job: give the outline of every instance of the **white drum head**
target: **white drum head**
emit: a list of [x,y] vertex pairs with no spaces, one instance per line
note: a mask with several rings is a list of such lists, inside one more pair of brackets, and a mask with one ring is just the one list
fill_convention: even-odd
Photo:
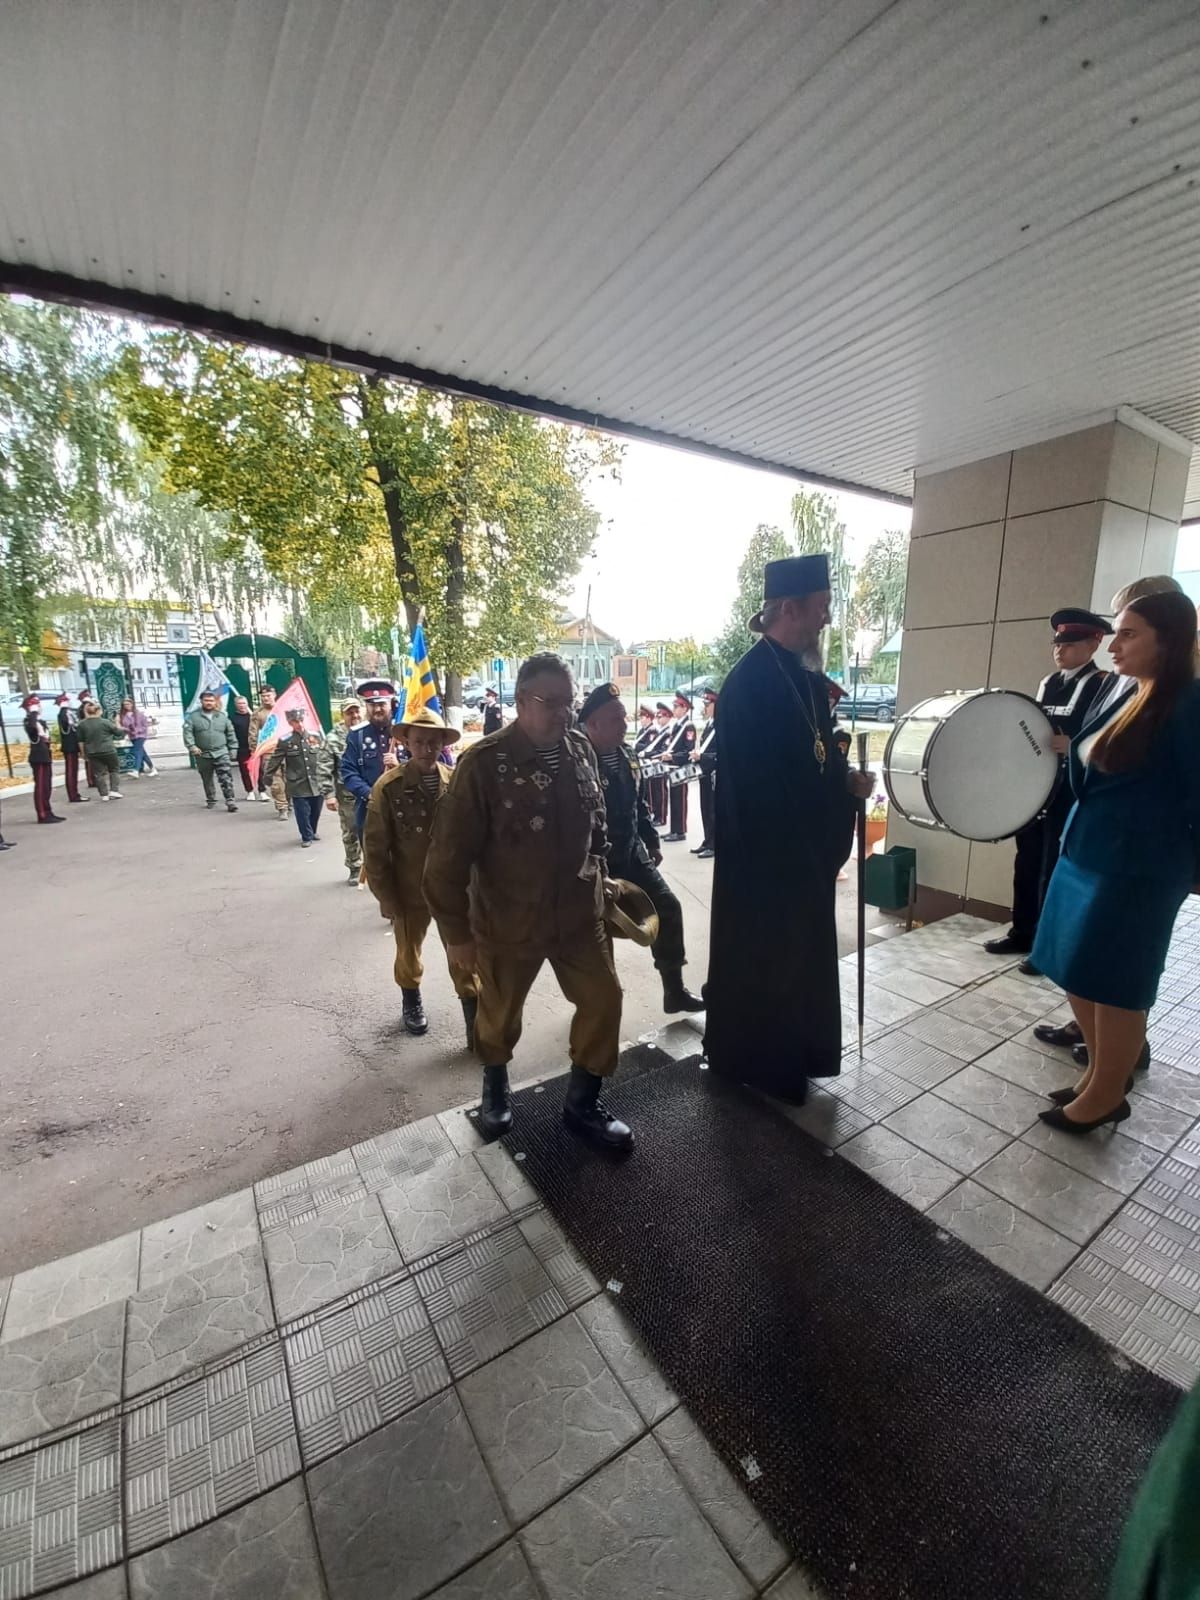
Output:
[[926,787],[937,819],[953,833],[970,840],[991,841],[1009,837],[1036,817],[1052,795],[1059,773],[1059,759],[1050,747],[1053,729],[1041,709],[1026,696],[1006,691],[985,691],[960,700],[941,725],[927,752]]

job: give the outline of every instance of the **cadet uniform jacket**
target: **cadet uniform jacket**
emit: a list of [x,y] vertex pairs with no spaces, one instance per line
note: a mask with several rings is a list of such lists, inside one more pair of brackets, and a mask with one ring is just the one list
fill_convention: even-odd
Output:
[[607,857],[610,877],[622,876],[631,860],[650,861],[660,853],[661,842],[647,805],[638,760],[622,745],[617,752],[620,759],[615,773],[601,762],[599,766],[601,786],[605,794],[606,822],[609,844]]
[[1072,675],[1057,671],[1047,676],[1039,686],[1036,698],[1057,733],[1064,734],[1073,739],[1080,733],[1094,703],[1110,681],[1110,675],[1104,672],[1092,660]]
[[58,711],[57,720],[60,733],[61,748],[64,755],[80,753],[80,744],[78,729],[79,717],[75,711],[63,705]]
[[696,744],[696,731],[694,723],[687,717],[673,723],[668,730],[668,737],[659,753],[659,758],[677,765],[685,765],[690,761]]
[[467,750],[458,763],[454,782],[439,806],[424,878],[425,899],[446,945],[461,944],[472,938],[521,956],[547,957],[594,939],[603,915],[602,877],[608,847],[604,801],[594,754],[585,734],[570,729],[562,740],[557,773],[544,766],[526,732],[515,722]]
[[436,813],[455,773],[438,762],[433,770],[440,787],[431,795],[423,783],[424,776],[411,761],[385,773],[372,790],[367,809],[363,848],[368,885],[386,916],[394,917],[406,909],[425,909],[422,881]]
[[28,761],[31,766],[52,765],[52,752],[47,725],[37,713],[31,711],[24,716],[24,727],[29,747]]
[[332,793],[334,780],[334,754],[321,733],[307,729],[302,735],[294,731],[279,742],[267,760],[265,774],[269,781],[282,768],[288,798],[326,796]]

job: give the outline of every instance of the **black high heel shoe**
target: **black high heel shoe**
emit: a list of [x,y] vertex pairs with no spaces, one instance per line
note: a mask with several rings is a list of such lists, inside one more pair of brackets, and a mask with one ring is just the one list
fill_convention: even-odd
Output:
[[[1073,1087],[1068,1087],[1050,1092],[1046,1097],[1059,1106],[1065,1106],[1073,1102],[1078,1096],[1078,1091]],[[1126,1083],[1124,1091],[1126,1095],[1132,1091],[1135,1077],[1131,1074]]]
[[1039,1113],[1039,1120],[1053,1128],[1075,1135],[1084,1135],[1110,1124],[1115,1126],[1127,1119],[1132,1114],[1127,1100],[1123,1099],[1116,1108],[1103,1116],[1092,1121],[1086,1122],[1073,1121],[1067,1117],[1063,1106],[1057,1105],[1049,1110]]

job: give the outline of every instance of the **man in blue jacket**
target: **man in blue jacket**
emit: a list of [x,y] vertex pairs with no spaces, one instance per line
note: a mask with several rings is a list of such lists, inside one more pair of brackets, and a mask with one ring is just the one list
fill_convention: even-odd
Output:
[[391,748],[392,720],[395,700],[392,685],[380,681],[373,681],[360,688],[359,695],[368,705],[367,723],[349,730],[340,763],[342,782],[355,799],[355,825],[361,842],[365,823],[367,806],[372,788],[386,769],[397,764]]

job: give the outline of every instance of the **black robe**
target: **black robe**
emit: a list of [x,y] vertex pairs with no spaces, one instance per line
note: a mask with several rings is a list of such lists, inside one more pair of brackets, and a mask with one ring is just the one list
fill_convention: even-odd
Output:
[[[794,1100],[803,1100],[809,1077],[835,1076],[840,1071],[841,1023],[835,902],[837,872],[851,850],[855,806],[847,788],[847,762],[833,744],[828,698],[821,675],[806,672],[792,654],[764,638],[737,663],[723,684],[717,726],[716,843],[704,1048],[711,1070]],[[823,773],[814,754],[814,735],[805,712],[814,713],[826,753]]]

